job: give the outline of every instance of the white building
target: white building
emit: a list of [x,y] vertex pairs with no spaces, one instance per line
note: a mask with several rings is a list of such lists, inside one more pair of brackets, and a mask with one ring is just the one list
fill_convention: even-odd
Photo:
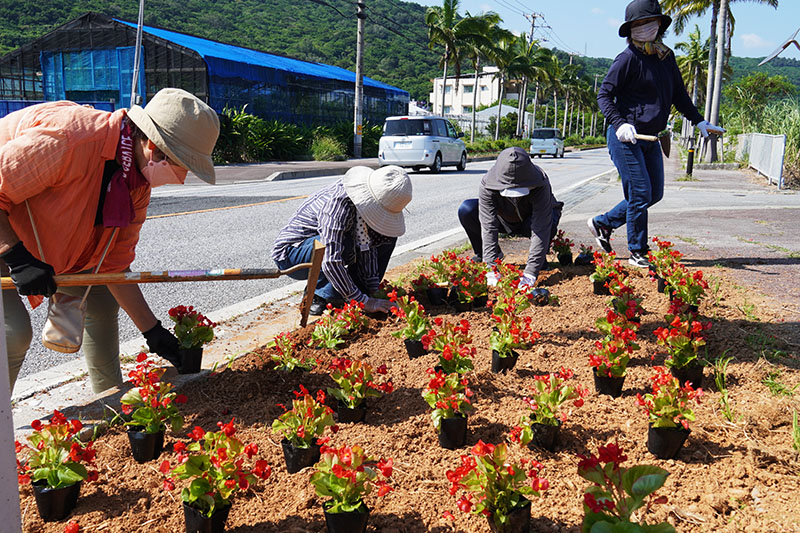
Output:
[[[458,90],[456,90],[456,77],[448,77],[445,87],[444,106],[443,115],[457,115],[468,114],[472,112],[473,103],[476,90],[477,94],[476,106],[489,105],[498,100],[500,83],[496,75],[498,71],[497,67],[489,66],[483,68],[478,77],[477,86],[474,74],[464,74],[458,80]],[[434,113],[440,113],[442,108],[442,88],[443,78],[434,78],[433,83],[433,91],[430,96],[431,107]],[[519,94],[504,94],[504,98],[517,99]]]

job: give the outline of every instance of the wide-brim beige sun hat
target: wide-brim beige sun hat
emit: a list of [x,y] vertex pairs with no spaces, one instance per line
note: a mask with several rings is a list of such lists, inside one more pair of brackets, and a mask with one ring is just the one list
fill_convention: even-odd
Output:
[[375,170],[364,166],[357,166],[349,169],[343,178],[343,183],[346,193],[354,204],[358,212],[365,221],[369,227],[381,234],[390,237],[401,237],[405,232],[405,227],[403,210],[412,199],[412,186],[410,178],[405,170],[398,166],[390,165]]
[[135,104],[127,111],[127,115],[145,135],[150,140],[174,162],[187,169],[209,184],[215,184],[215,176],[212,153],[218,137],[220,128],[218,116],[214,110],[191,93],[177,88],[164,88],[157,92],[143,108]]

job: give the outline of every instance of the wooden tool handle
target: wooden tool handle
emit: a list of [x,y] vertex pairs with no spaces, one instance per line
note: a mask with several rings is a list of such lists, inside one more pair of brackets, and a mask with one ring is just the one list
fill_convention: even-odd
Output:
[[636,134],[635,137],[637,140],[641,140],[654,142],[659,140],[657,136],[646,135],[640,134]]

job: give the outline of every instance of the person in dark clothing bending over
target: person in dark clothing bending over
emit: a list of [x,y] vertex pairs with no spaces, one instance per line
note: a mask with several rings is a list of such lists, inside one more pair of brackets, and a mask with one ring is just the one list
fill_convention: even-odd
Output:
[[497,238],[501,231],[511,235],[529,237],[531,241],[527,264],[520,281],[521,286],[533,286],[546,262],[546,255],[552,239],[556,233],[563,203],[555,200],[548,177],[541,169],[532,163],[528,154],[522,148],[512,147],[501,152],[494,165],[481,180],[478,198],[465,200],[458,209],[459,219],[468,236],[476,255],[474,259],[490,264],[504,257]]
[[625,20],[619,30],[619,36],[628,38],[628,47],[616,57],[598,92],[598,105],[610,124],[607,134],[609,152],[622,180],[624,199],[606,213],[590,218],[587,223],[599,246],[607,252],[611,252],[610,236],[613,230],[627,224],[627,237],[630,254],[629,264],[647,269],[648,233],[648,209],[663,197],[664,179],[663,161],[659,143],[654,141],[637,141],[636,134],[656,136],[666,127],[672,104],[706,136],[710,133],[722,133],[724,130],[705,121],[692,102],[687,92],[672,50],[662,43],[661,38],[671,23],[671,18],[663,14],[657,0],[636,0],[627,5]]

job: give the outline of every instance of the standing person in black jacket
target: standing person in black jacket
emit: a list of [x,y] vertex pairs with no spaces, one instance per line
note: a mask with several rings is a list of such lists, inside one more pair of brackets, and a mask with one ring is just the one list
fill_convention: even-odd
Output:
[[657,0],[635,0],[626,7],[625,23],[619,28],[619,36],[628,38],[628,46],[614,61],[598,92],[598,104],[610,124],[607,134],[609,152],[622,180],[624,199],[609,211],[588,220],[588,225],[598,244],[607,252],[611,252],[610,236],[613,230],[627,224],[627,237],[630,254],[629,264],[647,269],[648,231],[648,208],[662,199],[664,184],[663,161],[659,143],[652,141],[637,141],[636,134],[657,135],[666,127],[672,104],[697,127],[705,138],[710,133],[722,133],[724,130],[705,121],[692,102],[687,92],[673,53],[660,39],[671,23],[671,17],[664,15]]

